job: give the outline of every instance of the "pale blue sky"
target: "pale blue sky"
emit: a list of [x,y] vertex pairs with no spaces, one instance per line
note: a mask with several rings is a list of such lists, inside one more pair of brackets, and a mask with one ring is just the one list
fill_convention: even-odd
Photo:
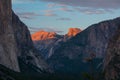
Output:
[[[31,32],[37,31],[42,29],[48,31],[54,31],[58,33],[63,34],[67,33],[68,29],[68,28],[72,27],[76,27],[82,29],[82,30],[93,24],[97,23],[101,21],[115,18],[120,16],[120,0],[85,0],[86,1],[78,0],[69,0],[69,2],[66,0],[30,0],[13,0],[12,3],[13,9],[14,11],[20,18],[29,28]],[[90,1],[92,2],[89,2]],[[101,2],[102,1],[104,2]]]

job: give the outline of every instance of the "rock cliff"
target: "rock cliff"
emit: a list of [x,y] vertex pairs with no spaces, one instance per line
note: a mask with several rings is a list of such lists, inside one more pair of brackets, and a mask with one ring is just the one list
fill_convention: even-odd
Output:
[[117,30],[115,35],[111,38],[109,44],[107,48],[106,55],[104,62],[104,66],[105,76],[106,80],[120,80],[120,24],[118,29],[119,30]]
[[31,71],[38,72],[47,71],[49,70],[48,66],[45,61],[44,61],[40,55],[40,52],[34,48],[33,43],[31,39],[30,33],[27,27],[12,10],[11,5],[11,0],[6,0],[8,1],[2,0],[0,0],[0,38],[1,36],[0,41],[0,64],[4,65],[4,66],[16,71],[22,71],[27,72]]
[[16,71],[19,71],[19,67],[17,59],[17,53],[19,53],[19,52],[16,42],[13,29],[12,22],[12,15],[11,4],[11,0],[6,0],[8,1],[4,0],[0,0],[0,64],[1,64],[7,67]]

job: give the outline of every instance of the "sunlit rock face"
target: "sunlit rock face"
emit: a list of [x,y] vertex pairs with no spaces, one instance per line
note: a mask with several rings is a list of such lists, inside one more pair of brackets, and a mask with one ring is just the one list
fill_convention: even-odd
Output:
[[70,37],[72,37],[76,35],[82,31],[81,29],[77,28],[69,28],[69,30],[67,34],[66,35]]
[[17,57],[16,53],[17,54],[18,52],[19,54],[18,49],[15,38],[12,25],[12,15],[11,4],[11,0],[6,0],[8,1],[4,0],[0,0],[0,64],[1,64],[15,71],[19,71],[19,67]]
[[[60,36],[64,38],[66,36],[71,38],[72,37],[76,35],[82,31],[81,29],[77,28],[69,28],[68,33],[63,36],[61,35],[56,34],[58,33],[53,32],[49,32],[41,30],[41,31],[36,32],[31,35],[33,41],[38,41],[50,39],[54,39],[60,37]],[[67,38],[66,37],[66,39],[67,39]]]
[[31,35],[33,41],[37,41],[42,40],[52,39],[56,37],[58,35],[54,32],[50,32],[44,31],[37,31],[39,32],[35,32],[35,33]]
[[107,53],[104,61],[104,66],[105,76],[106,80],[120,80],[120,24],[118,29],[119,30],[117,30],[115,35],[111,38],[106,52]]

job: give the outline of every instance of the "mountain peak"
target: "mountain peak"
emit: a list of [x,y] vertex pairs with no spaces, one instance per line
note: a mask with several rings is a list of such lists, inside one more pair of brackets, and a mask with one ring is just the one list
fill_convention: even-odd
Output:
[[[41,31],[36,32],[31,35],[33,41],[45,40],[50,39],[56,38],[57,36],[61,36],[54,32],[48,32],[43,30],[39,30]],[[66,34],[68,37],[72,37],[76,35],[77,34],[82,31],[81,29],[77,28],[69,28],[68,33]]]
[[69,30],[67,34],[67,35],[71,37],[71,36],[75,36],[76,35],[83,30],[79,29],[80,28],[69,28]]
[[48,39],[55,38],[57,34],[54,32],[49,32],[41,30],[41,31],[36,32],[31,35],[33,41],[44,40]]

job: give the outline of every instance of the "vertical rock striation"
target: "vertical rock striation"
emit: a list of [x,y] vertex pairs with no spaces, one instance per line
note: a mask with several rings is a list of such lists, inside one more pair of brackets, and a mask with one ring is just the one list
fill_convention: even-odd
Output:
[[107,50],[106,54],[107,53],[104,61],[104,65],[105,69],[104,67],[105,72],[105,76],[106,80],[120,80],[120,24],[119,27],[117,31],[116,32],[116,33],[111,39],[108,46]]
[[0,0],[0,64],[1,64],[7,67],[16,71],[19,71],[18,61],[17,60],[17,55],[15,54],[19,53],[18,50],[14,34],[12,24],[12,15],[11,4],[11,0],[6,0],[8,1],[4,0]]
[[37,50],[34,48],[33,43],[30,36],[30,33],[26,25],[22,22],[21,21],[18,17],[17,14],[16,16],[12,10],[11,5],[11,0],[0,0],[0,64],[4,65],[4,66],[9,68],[15,71],[22,71],[26,72],[26,71],[30,72],[28,71],[42,72],[43,70],[47,70],[49,69],[47,65],[42,58]]

